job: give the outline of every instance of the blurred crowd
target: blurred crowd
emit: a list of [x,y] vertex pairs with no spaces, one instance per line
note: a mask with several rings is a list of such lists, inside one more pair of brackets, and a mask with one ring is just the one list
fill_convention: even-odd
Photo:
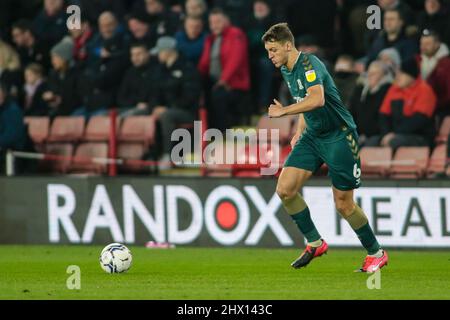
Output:
[[[0,149],[25,149],[26,136],[22,117],[71,115],[89,117],[106,114],[115,107],[123,118],[132,115],[153,115],[158,118],[163,158],[170,152],[170,133],[180,124],[198,119],[198,108],[203,103],[208,111],[210,126],[223,130],[232,126],[249,125],[252,115],[263,115],[274,97],[286,104],[293,102],[279,74],[269,60],[260,39],[264,32],[274,23],[287,21],[295,36],[298,49],[318,56],[332,73],[346,105],[354,116],[358,126],[361,145],[398,147],[403,145],[432,146],[437,129],[445,116],[450,114],[450,19],[449,2],[442,0],[221,0],[1,0],[0,6]],[[74,4],[82,8],[80,29],[68,30],[66,7]],[[366,8],[374,3],[381,8],[381,29],[368,29]]]

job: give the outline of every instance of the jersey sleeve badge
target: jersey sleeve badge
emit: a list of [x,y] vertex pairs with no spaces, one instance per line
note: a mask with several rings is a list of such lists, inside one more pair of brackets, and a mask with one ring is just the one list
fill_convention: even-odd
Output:
[[316,80],[317,76],[316,75],[315,70],[310,70],[305,73],[306,79],[308,82],[312,82]]

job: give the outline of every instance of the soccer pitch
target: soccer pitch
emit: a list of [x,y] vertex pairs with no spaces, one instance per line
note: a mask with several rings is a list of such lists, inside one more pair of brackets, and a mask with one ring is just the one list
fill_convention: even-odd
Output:
[[[365,254],[363,250],[346,250],[330,248],[328,254],[313,261],[307,268],[297,270],[290,268],[290,262],[298,256],[300,250],[289,249],[203,248],[150,249],[130,246],[133,256],[133,267],[125,274],[107,274],[101,270],[98,260],[102,247],[92,246],[0,246],[0,299],[210,299],[253,299],[257,300],[274,299],[292,300],[319,299],[450,299],[450,251],[419,251],[389,250],[390,262],[381,272],[380,289],[368,290],[367,285],[368,274],[352,272],[361,265]],[[69,265],[78,265],[81,271],[81,290],[69,290],[65,283],[71,275],[65,272]]]

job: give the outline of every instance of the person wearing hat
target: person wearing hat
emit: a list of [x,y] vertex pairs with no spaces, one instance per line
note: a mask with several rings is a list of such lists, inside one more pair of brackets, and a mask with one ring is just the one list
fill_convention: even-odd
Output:
[[436,106],[436,97],[431,86],[419,77],[419,69],[414,59],[410,59],[403,62],[398,70],[393,84],[389,89],[384,99],[380,109],[380,122],[381,136],[371,138],[366,144],[367,146],[374,145],[388,146],[394,149],[403,146],[432,146],[433,140],[435,134],[434,125],[434,114]]
[[78,81],[79,75],[77,71],[73,66],[73,50],[74,46],[71,37],[66,37],[51,49],[51,60],[52,68],[50,71],[48,79],[48,85],[49,89],[43,93],[42,99],[47,102],[50,108],[50,116],[65,115],[69,115],[77,107],[81,104],[80,97],[78,90]]
[[159,122],[161,131],[161,141],[163,155],[160,159],[160,169],[168,169],[167,162],[171,159],[170,154],[172,145],[171,138],[172,132],[181,124],[192,123],[197,117],[197,113],[201,92],[201,82],[200,75],[194,66],[187,61],[184,57],[179,54],[176,41],[173,37],[165,36],[159,38],[156,45],[150,52],[153,55],[157,55],[161,65],[156,76],[158,80],[155,92],[149,104],[153,116],[157,118]]

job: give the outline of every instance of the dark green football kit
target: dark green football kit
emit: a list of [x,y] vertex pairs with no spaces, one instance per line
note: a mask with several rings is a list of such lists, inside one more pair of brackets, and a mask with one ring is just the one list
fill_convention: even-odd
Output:
[[285,163],[284,167],[295,167],[315,172],[325,163],[328,167],[333,186],[338,189],[345,191],[354,189],[359,187],[361,183],[360,176],[361,176],[358,140],[355,123],[350,113],[344,105],[334,82],[323,63],[314,55],[301,52],[291,72],[284,65],[281,69],[281,73],[289,88],[290,93],[297,102],[301,101],[306,97],[308,88],[315,85],[322,85],[325,93],[325,105],[311,111],[303,113],[306,124],[306,128],[297,142]]

